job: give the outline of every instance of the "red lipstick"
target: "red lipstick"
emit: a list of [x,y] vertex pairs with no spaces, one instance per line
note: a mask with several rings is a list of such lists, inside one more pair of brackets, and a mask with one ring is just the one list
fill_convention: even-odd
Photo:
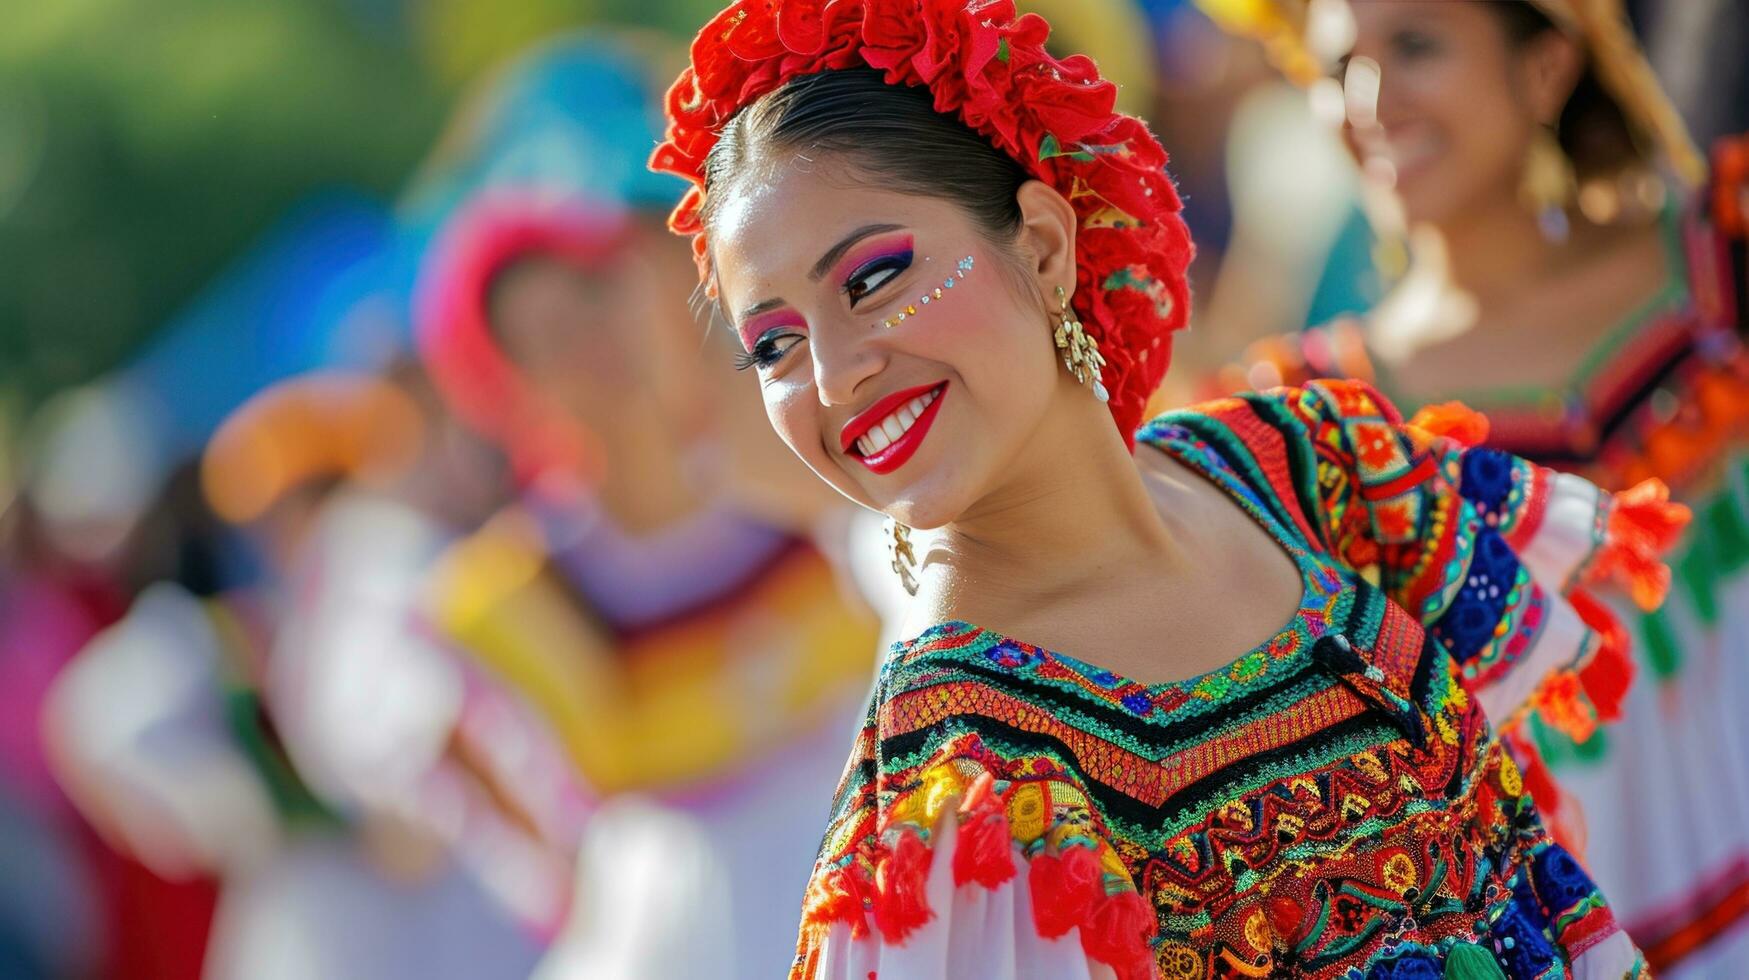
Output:
[[[923,442],[939,411],[947,386],[946,381],[899,391],[884,397],[849,421],[841,432],[841,449],[856,458],[875,473],[884,475],[895,471],[908,462]],[[881,450],[864,456],[854,452],[856,442],[910,401],[933,393],[934,397],[902,435]]]

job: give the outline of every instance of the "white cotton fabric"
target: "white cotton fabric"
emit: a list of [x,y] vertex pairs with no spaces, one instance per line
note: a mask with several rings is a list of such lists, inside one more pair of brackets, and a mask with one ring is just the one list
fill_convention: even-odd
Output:
[[811,733],[734,776],[732,782],[685,797],[621,795],[606,802],[583,831],[573,915],[536,975],[536,980],[765,980],[785,976],[794,960],[799,910],[812,867],[827,800],[844,768],[843,735],[862,707],[847,700]]
[[[1564,760],[1552,763],[1552,773],[1583,815],[1586,842],[1583,860],[1620,924],[1649,941],[1664,935],[1672,925],[1692,920],[1709,895],[1725,888],[1749,861],[1749,780],[1749,667],[1749,576],[1738,572],[1718,585],[1714,599],[1722,616],[1715,625],[1703,625],[1679,582],[1663,608],[1663,618],[1678,639],[1685,661],[1675,676],[1660,681],[1644,667],[1644,637],[1634,626],[1640,614],[1627,602],[1602,596],[1630,633],[1641,668],[1623,704],[1623,718],[1604,729],[1606,753],[1600,761]],[[1529,545],[1518,550],[1522,561],[1543,586],[1569,587],[1593,552],[1600,493],[1577,476],[1556,475],[1544,521]],[[1740,920],[1659,976],[1687,980],[1735,980],[1749,956],[1749,920]],[[1618,977],[1626,934],[1619,934],[1575,962],[1575,977]],[[1491,690],[1477,695],[1492,718],[1511,693]],[[1551,638],[1539,643],[1533,657],[1562,646]]]
[[1592,484],[1580,477],[1558,472],[1553,477],[1544,518],[1530,542],[1515,549],[1521,562],[1544,588],[1552,592],[1563,593],[1576,584],[1573,579],[1593,553],[1598,544],[1594,537],[1598,510],[1609,499]]
[[226,717],[221,673],[225,668],[220,642],[202,601],[173,583],[148,586],[122,620],[96,636],[61,672],[44,703],[43,720],[50,761],[82,812],[116,845],[163,877],[178,879],[199,874],[236,872],[266,862],[279,845],[282,833],[269,791],[237,741]]
[[[1585,863],[1621,924],[1650,942],[1697,915],[1713,897],[1743,877],[1749,855],[1749,723],[1749,583],[1749,573],[1740,572],[1719,584],[1715,597],[1722,615],[1716,625],[1703,624],[1682,588],[1674,588],[1663,612],[1685,658],[1676,674],[1662,680],[1643,664],[1624,702],[1624,717],[1603,731],[1606,751],[1601,761],[1557,760],[1551,769],[1565,792],[1581,806],[1586,828]],[[1740,980],[1749,961],[1749,920],[1739,919],[1732,927],[1657,976],[1661,980]],[[1636,614],[1629,603],[1616,602],[1611,607],[1630,624]]]
[[1570,965],[1570,974],[1573,980],[1619,980],[1632,974],[1640,959],[1638,951],[1627,933],[1618,930],[1607,938],[1575,958]]
[[820,964],[808,980],[948,980],[1116,980],[1112,968],[1089,959],[1082,949],[1078,929],[1054,941],[1040,936],[1034,924],[1025,860],[1015,846],[1016,877],[992,890],[975,882],[955,888],[952,868],[958,821],[951,809],[945,813],[931,846],[934,853],[927,884],[927,897],[935,916],[898,946],[886,942],[872,925],[867,936],[853,940],[848,924],[835,924],[821,945]]

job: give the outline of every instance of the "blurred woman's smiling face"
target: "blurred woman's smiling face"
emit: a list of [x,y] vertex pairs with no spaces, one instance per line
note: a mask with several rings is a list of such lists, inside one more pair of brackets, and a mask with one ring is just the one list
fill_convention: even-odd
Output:
[[826,162],[807,164],[781,164],[734,183],[711,221],[712,261],[722,309],[746,352],[744,362],[759,379],[768,416],[779,435],[817,474],[849,499],[916,527],[935,527],[954,521],[1011,475],[1068,376],[1058,368],[1036,275],[1030,274],[1027,247],[998,245],[960,208],[946,200],[882,191]]
[[1546,53],[1539,44],[1515,45],[1493,3],[1367,0],[1352,4],[1358,33],[1350,59],[1376,61],[1380,73],[1376,120],[1383,131],[1375,141],[1350,126],[1346,133],[1351,152],[1364,164],[1374,157],[1388,159],[1410,219],[1440,224],[1485,201],[1516,197],[1529,145],[1543,124],[1556,118],[1572,86],[1545,75]]

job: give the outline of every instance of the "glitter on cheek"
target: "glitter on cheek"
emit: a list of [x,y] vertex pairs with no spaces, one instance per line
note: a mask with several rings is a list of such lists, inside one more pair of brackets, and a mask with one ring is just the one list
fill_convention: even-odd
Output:
[[951,290],[973,270],[975,263],[974,256],[966,256],[957,263],[955,273],[943,281],[942,285],[920,295],[917,300],[881,322],[879,326],[886,329],[890,329],[907,320],[920,314],[921,309],[943,298],[946,290]]

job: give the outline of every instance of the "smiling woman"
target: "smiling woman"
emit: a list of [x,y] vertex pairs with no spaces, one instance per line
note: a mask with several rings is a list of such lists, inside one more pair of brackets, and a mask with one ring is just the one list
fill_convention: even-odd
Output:
[[1361,383],[1322,383],[1217,402],[1137,425],[1189,305],[1183,277],[1190,251],[1162,150],[1139,121],[1112,112],[1113,91],[1088,60],[1046,54],[1047,25],[1003,0],[868,0],[775,4],[744,0],[707,23],[669,100],[670,129],[653,163],[695,182],[673,217],[757,372],[771,424],[801,459],[846,497],[912,527],[929,528],[906,634],[889,654],[846,771],[805,902],[794,978],[1277,976],[1638,976],[1642,960],[1577,862],[1549,836],[1493,726],[1516,720],[1583,667],[1599,642],[1564,596],[1578,584],[1619,582],[1655,600],[1668,577],[1657,552],[1687,517],[1651,483],[1617,501],[1585,483],[1441,435],[1453,416],[1410,424]]

